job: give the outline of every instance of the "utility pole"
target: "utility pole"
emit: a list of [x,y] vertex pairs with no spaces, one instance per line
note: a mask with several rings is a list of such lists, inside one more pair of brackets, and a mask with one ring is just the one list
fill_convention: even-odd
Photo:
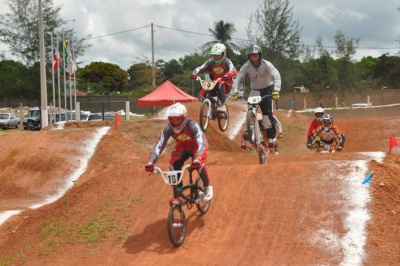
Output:
[[154,50],[154,38],[153,23],[151,23],[151,35],[152,51],[152,84],[154,88],[156,87],[155,78],[155,67]]
[[47,101],[47,97],[46,76],[45,53],[44,39],[43,22],[42,1],[43,0],[38,0],[38,6],[39,12],[38,10],[39,22],[39,29],[40,51],[40,69],[41,91],[41,128],[48,126],[48,120]]

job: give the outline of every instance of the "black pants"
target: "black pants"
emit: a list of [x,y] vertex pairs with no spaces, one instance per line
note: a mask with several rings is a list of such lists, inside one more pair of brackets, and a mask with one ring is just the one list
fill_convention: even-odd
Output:
[[[272,98],[264,98],[260,104],[260,107],[264,116],[268,116],[269,119],[272,127],[270,131],[268,132],[270,136],[274,136],[270,138],[274,138],[276,135],[276,121],[272,114],[273,114],[272,107]],[[262,97],[266,95],[272,96],[272,94],[273,86],[270,86],[260,90],[260,96]]]

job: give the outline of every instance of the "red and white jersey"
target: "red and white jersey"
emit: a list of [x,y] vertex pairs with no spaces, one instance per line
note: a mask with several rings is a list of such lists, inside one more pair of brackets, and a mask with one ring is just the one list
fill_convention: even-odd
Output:
[[150,157],[150,161],[155,162],[161,154],[166,146],[168,141],[171,137],[175,139],[178,144],[188,150],[194,150],[194,157],[200,156],[205,158],[208,148],[208,142],[206,137],[204,133],[201,129],[197,122],[191,119],[188,119],[186,124],[180,133],[175,133],[169,123],[166,125],[153,149]]

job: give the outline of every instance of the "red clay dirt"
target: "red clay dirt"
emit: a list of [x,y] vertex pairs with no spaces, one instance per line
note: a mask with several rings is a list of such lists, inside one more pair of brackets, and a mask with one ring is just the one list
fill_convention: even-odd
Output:
[[[158,175],[150,175],[143,170],[151,149],[166,121],[157,119],[122,121],[118,131],[112,122],[68,122],[62,130],[54,130],[50,127],[38,132],[11,130],[0,132],[1,162],[0,212],[11,210],[24,210],[21,214],[13,216],[0,226],[0,265],[264,265],[400,265],[400,160],[398,155],[388,154],[389,135],[400,137],[400,121],[399,110],[387,112],[368,108],[369,117],[340,119],[340,114],[335,114],[335,122],[346,134],[346,144],[343,152],[332,154],[316,154],[306,149],[305,135],[312,118],[293,112],[280,110],[275,113],[283,124],[285,136],[280,141],[280,155],[271,155],[269,165],[259,165],[255,154],[240,149],[238,135],[231,141],[232,132],[219,132],[216,121],[212,121],[207,133],[210,146],[207,161],[214,195],[209,212],[203,216],[194,208],[185,211],[188,219],[187,235],[183,246],[176,248],[170,243],[167,235],[166,220],[172,191]],[[370,191],[370,200],[365,202],[365,209],[369,216],[361,235],[350,235],[349,214],[356,207],[352,197],[360,191]],[[110,126],[109,130],[99,143],[78,181],[71,181],[67,178],[82,164],[81,158],[85,156],[83,148],[92,140],[94,133],[104,126]],[[59,200],[32,211],[28,206],[41,203],[47,196],[56,194],[58,188],[67,181],[72,187]],[[242,120],[244,107],[238,103],[230,103],[231,129]],[[367,172],[374,171],[371,184],[362,184],[363,178],[354,181],[353,168],[360,170],[365,164]],[[173,143],[170,143],[157,165],[166,168]],[[188,104],[189,116],[197,119],[200,103]],[[387,156],[381,162],[369,156],[380,152]],[[356,214],[354,223],[366,214]],[[349,190],[352,181],[356,190]]]

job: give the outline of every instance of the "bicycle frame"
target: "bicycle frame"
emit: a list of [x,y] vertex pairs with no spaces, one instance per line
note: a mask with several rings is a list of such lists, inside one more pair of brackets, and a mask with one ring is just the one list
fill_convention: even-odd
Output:
[[[200,111],[200,118],[199,122],[200,126],[204,132],[207,130],[209,123],[209,119],[213,120],[217,119],[219,128],[222,132],[226,131],[229,121],[229,114],[227,106],[226,112],[217,112],[217,108],[220,103],[220,99],[219,90],[217,92],[217,96],[212,96],[207,94],[203,99]],[[222,78],[219,78],[214,81],[208,81],[202,80],[199,76],[195,79],[199,81],[202,87],[206,92],[206,93],[214,89],[218,82]]]
[[[162,169],[158,167],[154,167],[154,173],[159,173],[166,184],[173,187],[173,198],[169,200],[170,208],[167,220],[167,229],[169,238],[173,245],[177,247],[183,244],[186,234],[186,230],[187,222],[185,217],[184,208],[185,203],[189,210],[195,203],[198,210],[203,214],[207,212],[210,206],[210,201],[203,201],[204,190],[201,177],[198,176],[194,184],[193,179],[192,170],[190,164],[184,166],[182,170],[162,171]],[[183,177],[183,173],[187,170],[189,173],[189,183],[183,186],[179,187]],[[183,192],[189,189],[190,191],[189,195],[184,195]]]
[[[173,197],[169,203],[171,207],[174,204],[179,204],[188,203],[189,210],[194,203],[195,204],[199,203],[203,198],[196,198],[194,194],[194,188],[193,177],[192,173],[194,170],[190,168],[190,164],[184,166],[182,170],[162,171],[162,169],[158,167],[154,167],[155,170],[154,173],[159,173],[162,177],[165,183],[173,187]],[[182,181],[183,175],[185,171],[189,171],[189,183],[178,188],[179,183]],[[190,191],[189,195],[184,196],[183,192],[189,189]],[[201,189],[200,187],[195,189]]]
[[248,109],[246,117],[246,121],[247,133],[250,137],[250,142],[255,144],[257,152],[259,156],[259,164],[268,164],[268,147],[267,149],[268,144],[265,143],[263,137],[257,118],[257,110],[261,102],[264,98],[271,97],[268,95],[262,96],[264,97],[258,96],[252,96],[247,98],[248,105]]

